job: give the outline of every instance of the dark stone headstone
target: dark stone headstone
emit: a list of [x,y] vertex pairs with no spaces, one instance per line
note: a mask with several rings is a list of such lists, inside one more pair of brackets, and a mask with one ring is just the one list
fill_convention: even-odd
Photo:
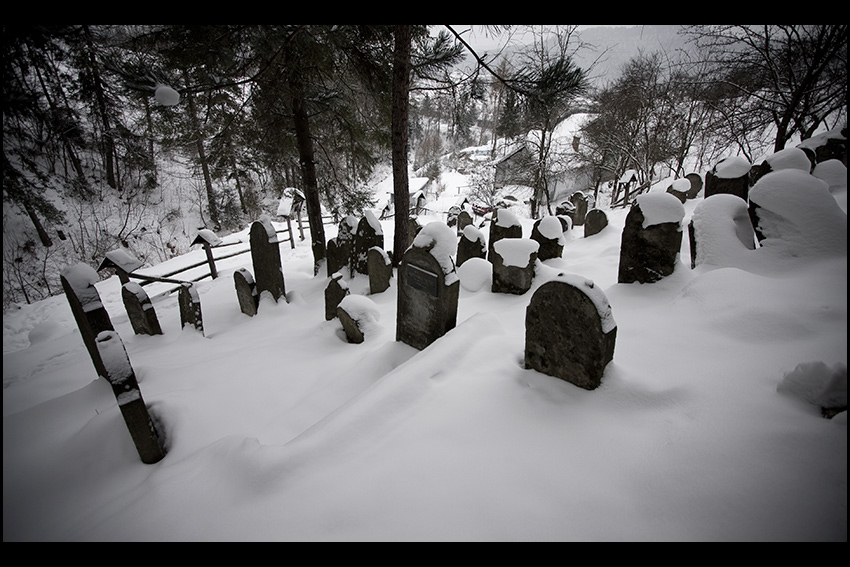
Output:
[[[336,237],[329,240],[327,248],[327,274],[329,278],[335,273],[347,266],[350,270],[353,243],[356,233],[358,220],[353,215],[347,215],[338,226],[338,233]],[[352,275],[350,271],[348,275]]]
[[746,159],[737,157],[723,159],[711,170],[706,173],[704,198],[720,193],[727,193],[735,195],[747,201],[750,184],[750,172],[751,166]]
[[572,213],[573,225],[576,226],[581,226],[584,224],[586,215],[588,210],[588,196],[581,191],[577,191],[570,196],[570,201],[575,207]]
[[159,335],[163,334],[161,327],[158,321],[154,307],[144,289],[138,283],[130,281],[122,285],[122,299],[130,321],[136,335]]
[[688,198],[688,194],[691,189],[691,184],[690,180],[683,178],[673,181],[671,184],[666,190],[666,192],[671,194],[679,199],[684,204]]
[[487,253],[485,239],[482,231],[472,225],[468,225],[461,234],[458,244],[456,265],[459,267],[467,260],[471,258],[486,258]]
[[423,227],[419,221],[417,217],[411,217],[409,225],[409,232],[408,247],[411,245]]
[[256,284],[252,275],[246,268],[240,268],[234,272],[234,284],[241,312],[250,316],[254,316],[258,313],[259,297]]
[[64,268],[60,274],[60,280],[84,343],[91,357],[98,375],[106,378],[106,370],[97,348],[95,339],[101,331],[113,331],[114,327],[94,285],[99,279],[97,272],[89,266],[83,263]]
[[331,276],[324,292],[325,302],[325,319],[329,321],[337,316],[337,309],[340,303],[350,292],[347,284],[343,279],[343,274],[337,272]]
[[368,274],[368,249],[375,247],[383,249],[384,245],[383,231],[379,221],[370,210],[364,212],[364,217],[359,221],[352,249],[351,264],[352,274],[357,273],[364,274]]
[[530,238],[539,243],[538,259],[542,261],[554,258],[561,258],[564,249],[563,226],[558,217],[548,216],[538,220],[534,223]]
[[687,198],[692,199],[696,198],[703,187],[703,181],[700,175],[696,173],[689,173],[684,177],[689,180],[691,184],[691,186],[687,193]]
[[193,284],[189,282],[184,282],[180,287],[178,291],[178,300],[181,322],[181,329],[189,326],[202,334],[204,333],[201,305],[199,295]]
[[262,298],[263,292],[268,292],[276,303],[281,297],[285,297],[285,285],[277,236],[268,215],[264,215],[250,226],[250,241],[254,275],[258,297]]
[[585,389],[592,390],[599,386],[607,364],[613,360],[617,329],[606,296],[590,281],[579,276],[560,274],[558,278],[541,285],[533,295],[526,312],[525,367],[559,378]]
[[494,247],[491,262],[493,266],[491,291],[495,293],[507,293],[521,295],[529,290],[533,281],[539,246],[538,242],[532,239],[514,238],[503,238]]
[[337,315],[342,325],[348,342],[356,344],[364,342],[368,329],[377,321],[378,315],[377,309],[374,303],[368,297],[357,295],[349,295],[340,304],[337,310]]
[[399,272],[396,340],[405,343],[418,349],[423,349],[455,327],[456,323],[460,281],[453,266],[447,273],[444,258],[442,263],[432,253],[433,248],[418,247],[414,245],[405,252]]
[[389,288],[393,268],[388,254],[382,248],[374,247],[367,252],[368,274],[371,294],[381,293]]
[[603,230],[608,224],[608,219],[606,213],[600,209],[592,209],[587,213],[584,231],[584,236],[587,237],[597,234]]
[[684,209],[678,199],[668,193],[651,193],[638,196],[627,215],[622,235],[618,274],[618,283],[652,283],[672,274],[676,266],[681,248],[683,226],[681,222],[684,216]]
[[473,224],[473,219],[469,212],[463,209],[457,216],[457,229],[459,234],[463,232],[464,228]]
[[360,328],[357,321],[353,319],[349,313],[340,305],[337,309],[337,316],[342,324],[348,343],[359,344],[364,342],[365,336],[363,332]]
[[489,231],[488,246],[488,259],[492,264],[493,260],[493,247],[495,243],[504,238],[522,238],[522,227],[518,218],[509,209],[497,209],[493,213]]
[[95,342],[100,358],[106,362],[106,379],[110,383],[126,425],[142,462],[149,465],[158,462],[166,455],[166,450],[142,396],[139,386],[122,341],[115,331],[103,331],[97,335]]

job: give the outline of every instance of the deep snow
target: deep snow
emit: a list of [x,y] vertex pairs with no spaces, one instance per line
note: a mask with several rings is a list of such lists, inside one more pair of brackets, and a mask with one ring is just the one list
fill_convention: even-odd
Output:
[[[749,250],[730,238],[708,239],[735,248],[715,250],[692,271],[686,232],[676,272],[655,284],[617,284],[620,238],[626,210],[608,211],[610,224],[599,234],[584,239],[582,226],[568,230],[563,257],[540,263],[532,290],[521,296],[490,293],[486,261],[470,261],[458,270],[461,286],[457,328],[421,352],[395,341],[396,277],[386,292],[368,297],[369,324],[363,344],[347,344],[339,320],[324,321],[325,272],[315,277],[309,241],[280,246],[289,303],[264,297],[254,319],[239,312],[232,272],[251,265],[249,254],[218,262],[219,278],[198,283],[206,335],[179,327],[176,294],[154,300],[164,336],[134,336],[123,308],[117,276],[96,285],[127,351],[146,402],[165,427],[168,455],[156,465],[141,464],[107,381],[97,378],[63,295],[4,313],[3,474],[4,541],[343,540],[619,541],[624,540],[847,540],[847,412],[825,419],[816,403],[824,386],[843,369],[846,401],[847,245],[814,256],[783,254],[775,246]],[[525,309],[536,287],[563,272],[591,280],[608,298],[618,329],[614,357],[598,389],[591,392],[523,367]],[[204,258],[196,251],[141,273],[157,274]],[[846,225],[846,168],[842,184],[829,187]],[[353,295],[368,296],[368,279],[344,274]],[[704,198],[685,203],[684,227]],[[381,221],[386,243],[392,243],[393,222]],[[532,221],[522,218],[524,237],[530,236]],[[247,239],[247,232],[223,240]]]

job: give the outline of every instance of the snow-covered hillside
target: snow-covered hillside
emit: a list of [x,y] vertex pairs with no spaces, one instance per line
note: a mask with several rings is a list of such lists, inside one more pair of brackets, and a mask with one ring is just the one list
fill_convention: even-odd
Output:
[[[280,247],[289,302],[262,301],[256,318],[239,312],[232,272],[251,265],[249,254],[218,262],[219,278],[198,283],[206,334],[181,329],[174,295],[154,302],[164,335],[135,337],[122,304],[116,276],[96,286],[128,353],[145,399],[165,427],[168,455],[154,466],[141,464],[108,384],[97,378],[64,296],[53,297],[4,314],[3,473],[4,541],[323,541],[370,540],[583,541],[660,540],[847,541],[847,412],[824,419],[815,396],[843,373],[846,400],[847,246],[816,256],[792,256],[770,247],[736,253],[734,266],[725,265],[723,253],[691,270],[687,237],[675,273],[654,284],[617,284],[617,266],[626,209],[608,211],[610,225],[587,239],[579,226],[568,232],[563,257],[539,263],[532,289],[522,296],[491,293],[488,272],[472,264],[462,270],[457,328],[421,352],[395,340],[396,277],[386,292],[369,296],[378,315],[362,344],[348,344],[338,320],[324,320],[325,272],[315,277],[309,241]],[[598,389],[590,391],[523,367],[525,310],[535,289],[562,271],[591,279],[607,295],[618,328],[615,352]],[[353,295],[368,296],[366,276],[344,277]],[[204,259],[197,249],[147,273]],[[846,232],[846,168],[843,185],[832,183],[832,196],[842,205]],[[386,247],[392,244],[393,222],[382,222]],[[703,197],[685,203],[686,224]]]

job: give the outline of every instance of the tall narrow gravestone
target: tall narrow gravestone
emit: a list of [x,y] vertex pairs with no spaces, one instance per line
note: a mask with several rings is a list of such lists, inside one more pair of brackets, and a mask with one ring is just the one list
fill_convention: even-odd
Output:
[[122,287],[122,299],[130,321],[136,335],[159,335],[163,334],[153,305],[144,289],[137,282],[126,282]]
[[166,455],[166,450],[142,396],[139,386],[122,341],[115,331],[103,331],[97,335],[95,342],[101,359],[103,360],[106,372],[103,376],[110,383],[120,410],[135,446],[143,463],[152,464],[161,460]]
[[348,215],[339,223],[337,236],[328,241],[327,252],[327,274],[329,278],[345,267],[350,267],[353,241],[356,233],[358,221],[353,215]]
[[399,272],[396,340],[422,350],[456,326],[460,282],[452,258],[456,248],[456,232],[443,222],[431,222],[422,229],[409,249],[405,252]]
[[337,317],[337,310],[340,303],[345,297],[349,295],[350,290],[347,284],[343,279],[343,274],[338,272],[331,276],[324,292],[325,302],[325,319],[329,321]]
[[470,258],[486,258],[487,250],[485,238],[483,232],[473,225],[468,225],[463,230],[458,243],[457,254],[457,267],[459,267]]
[[573,218],[573,226],[582,226],[585,222],[586,215],[589,207],[589,199],[587,195],[581,191],[577,191],[570,196],[570,201],[575,207],[572,218]]
[[383,231],[380,222],[371,211],[366,210],[358,225],[352,249],[351,266],[352,274],[357,273],[364,274],[368,274],[368,250],[373,247],[377,247],[383,249],[384,244]]
[[542,285],[534,293],[526,311],[525,367],[569,382],[584,389],[592,390],[600,385],[605,368],[613,359],[617,327],[612,314],[610,305],[605,295],[593,282],[582,277],[570,274],[560,274],[557,278]]
[[60,281],[67,298],[82,338],[99,376],[106,376],[106,370],[96,344],[96,338],[101,331],[113,331],[114,329],[108,314],[101,301],[95,285],[99,278],[97,272],[86,264],[80,263],[64,268],[60,273]]
[[367,255],[368,273],[371,294],[381,293],[385,291],[389,288],[393,270],[390,258],[386,251],[378,247],[369,248]]
[[251,273],[245,267],[234,271],[234,284],[241,312],[250,316],[254,316],[258,313],[259,299],[255,282]]
[[493,214],[489,230],[488,247],[488,259],[492,264],[493,260],[493,248],[496,242],[504,238],[522,238],[522,227],[520,221],[513,212],[507,209],[497,209]]
[[268,216],[263,214],[259,220],[253,223],[250,230],[250,242],[254,275],[256,283],[258,297],[262,298],[263,292],[268,292],[276,303],[281,297],[285,297],[285,286],[279,248],[279,244],[275,230]]
[[673,273],[677,264],[681,248],[683,232],[682,220],[685,214],[683,205],[676,197],[668,193],[649,193],[638,196],[627,215],[622,235],[618,274],[618,283],[653,283]]
[[181,322],[181,329],[188,326],[203,334],[204,332],[200,299],[197,290],[191,282],[183,282],[178,291],[178,300]]

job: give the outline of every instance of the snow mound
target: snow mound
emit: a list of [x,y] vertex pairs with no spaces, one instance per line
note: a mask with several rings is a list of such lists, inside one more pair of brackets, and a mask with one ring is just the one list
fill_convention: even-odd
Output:
[[751,165],[749,161],[742,157],[738,156],[731,156],[723,159],[715,165],[715,175],[720,178],[736,179],[745,175],[750,171]]
[[636,200],[644,216],[643,228],[659,224],[675,222],[679,224],[681,231],[681,224],[685,214],[684,207],[680,200],[671,194],[666,193],[649,193],[638,196]]
[[830,367],[825,362],[818,362],[800,363],[793,371],[785,374],[777,389],[780,392],[787,393],[823,408],[842,408],[847,406],[847,369],[845,364],[837,363]]
[[504,238],[494,243],[494,250],[503,260],[504,266],[526,267],[529,265],[530,257],[539,250],[539,243],[533,239],[515,238]]
[[484,258],[469,258],[457,269],[461,285],[465,290],[473,292],[479,291],[486,286],[489,290],[492,280],[492,264]]
[[457,242],[456,231],[440,220],[429,223],[419,231],[412,244],[413,247],[428,250],[438,262],[444,273],[446,286],[455,282],[457,277],[453,256],[457,253]]
[[697,250],[694,265],[708,264],[719,266],[739,265],[742,255],[755,249],[755,236],[749,215],[746,201],[736,195],[728,194],[715,194],[698,203],[692,215],[692,219]]

